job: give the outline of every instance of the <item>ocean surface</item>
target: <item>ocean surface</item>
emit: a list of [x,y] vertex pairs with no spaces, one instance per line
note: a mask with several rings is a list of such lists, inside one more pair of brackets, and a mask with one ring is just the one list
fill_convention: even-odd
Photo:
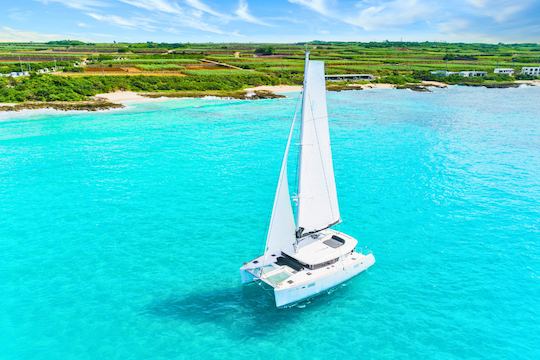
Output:
[[238,270],[242,263],[262,254],[282,154],[298,95],[293,93],[285,99],[251,101],[207,99],[183,99],[131,105],[125,110],[94,113],[3,115],[0,125],[0,359],[540,359],[540,101],[540,87],[501,89],[453,87],[422,94],[406,90],[371,90],[329,93],[328,100],[335,169],[343,223],[337,228],[359,238],[359,249],[374,252],[377,262],[372,268],[333,291],[291,309],[275,309],[272,298],[258,286],[241,287]]

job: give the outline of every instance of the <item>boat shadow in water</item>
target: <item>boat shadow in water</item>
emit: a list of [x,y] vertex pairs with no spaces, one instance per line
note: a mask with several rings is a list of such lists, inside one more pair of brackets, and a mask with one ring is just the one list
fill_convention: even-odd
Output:
[[[172,296],[154,301],[144,309],[144,313],[153,316],[167,318],[197,324],[212,323],[222,327],[232,336],[246,338],[267,336],[273,332],[294,331],[302,319],[321,308],[328,308],[336,300],[334,296],[325,292],[313,299],[304,301],[292,307],[279,309],[275,307],[273,294],[267,293],[257,285],[252,284],[245,286],[239,286],[214,289],[210,291],[199,291],[184,295]],[[340,296],[347,296],[347,286],[339,286]]]

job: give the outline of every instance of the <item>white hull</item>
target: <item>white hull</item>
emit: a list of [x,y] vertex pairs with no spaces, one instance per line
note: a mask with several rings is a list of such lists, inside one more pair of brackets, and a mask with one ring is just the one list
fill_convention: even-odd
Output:
[[315,280],[307,284],[301,284],[295,287],[280,289],[276,288],[274,289],[275,301],[277,307],[282,307],[293,304],[305,299],[311,298],[348,280],[367,269],[375,263],[374,255],[370,254],[364,256],[363,264],[350,264],[339,269],[336,269],[335,272],[322,276]]
[[[244,265],[240,270],[242,283],[247,283],[255,281],[262,281],[274,289],[275,302],[277,307],[284,307],[315,296],[344,282],[364,271],[375,263],[375,257],[371,254],[362,254],[348,248],[357,244],[356,240],[342,233],[332,230],[326,230],[311,246],[318,246],[330,237],[337,234],[345,241],[342,246],[330,249],[338,256],[334,261],[325,262],[322,266],[310,267],[304,263],[302,269],[294,268],[299,263],[287,263],[290,259],[294,259],[292,254],[288,255],[289,260],[274,256],[275,262],[265,263],[264,255]],[[295,254],[301,260],[302,251]],[[318,253],[323,253],[320,248]],[[339,252],[342,248],[345,252]],[[287,257],[283,252],[282,256]]]

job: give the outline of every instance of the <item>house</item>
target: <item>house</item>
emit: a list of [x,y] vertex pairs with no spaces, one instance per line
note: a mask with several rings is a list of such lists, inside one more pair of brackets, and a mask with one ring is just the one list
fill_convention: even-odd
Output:
[[464,77],[475,77],[486,76],[488,72],[482,71],[467,71],[453,72],[445,70],[437,70],[433,71],[430,71],[431,74],[437,76],[443,76],[458,75]]
[[375,78],[376,77],[371,74],[341,74],[337,75],[326,75],[326,80],[331,81],[346,81],[365,80],[374,80]]
[[487,72],[483,71],[460,71],[459,74],[460,76],[465,77],[479,77],[486,76],[487,74]]
[[495,74],[506,75],[513,76],[514,74],[514,69],[512,68],[495,68],[494,71]]
[[444,76],[444,77],[452,75],[457,74],[456,72],[452,72],[445,70],[436,70],[434,71],[430,71],[431,74],[437,76]]
[[540,67],[523,67],[521,70],[521,74],[533,76],[540,76]]
[[28,71],[23,71],[19,72],[12,72],[8,74],[5,76],[12,77],[29,76],[30,75]]

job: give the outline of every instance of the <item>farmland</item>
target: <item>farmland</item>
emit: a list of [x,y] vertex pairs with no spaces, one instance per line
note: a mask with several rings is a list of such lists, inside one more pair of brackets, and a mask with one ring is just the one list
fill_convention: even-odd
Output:
[[[517,75],[523,66],[540,66],[540,44],[492,44],[381,42],[364,43],[316,42],[297,44],[171,44],[143,43],[93,44],[76,41],[55,41],[47,43],[0,43],[0,73],[27,71],[31,76],[0,78],[0,102],[12,102],[88,101],[96,94],[118,90],[129,90],[138,92],[198,96],[211,92],[215,94],[237,94],[247,87],[262,85],[302,84],[304,50],[309,47],[312,59],[325,60],[327,74],[367,73],[376,76],[375,82],[408,85],[418,84],[423,80],[435,80],[452,84],[478,85],[509,84],[518,79],[529,79],[520,75],[514,77],[492,74],[495,67],[510,67],[515,69]],[[430,74],[434,70],[462,71],[467,70],[486,71],[488,75],[481,78],[462,78],[458,76],[440,77]]]

